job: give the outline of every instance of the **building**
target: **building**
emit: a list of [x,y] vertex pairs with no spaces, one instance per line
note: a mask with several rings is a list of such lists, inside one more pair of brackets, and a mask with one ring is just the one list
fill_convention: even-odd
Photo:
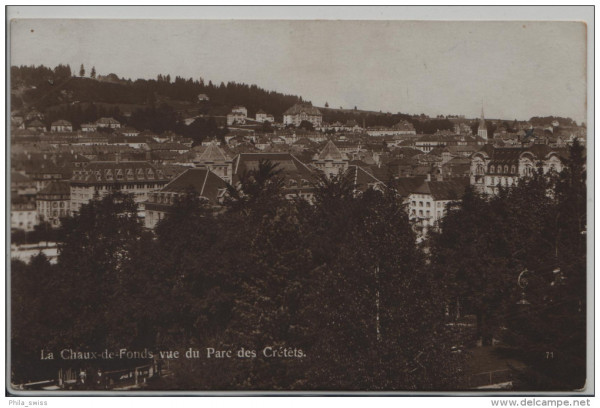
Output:
[[134,201],[139,204],[138,216],[144,217],[144,203],[148,198],[148,194],[163,187],[168,181],[162,170],[145,161],[131,161],[127,162],[113,161],[90,162],[85,168],[74,170],[71,182],[71,213],[77,213],[82,205],[97,197],[102,197],[115,190],[119,190],[125,193],[133,194]]
[[53,122],[51,125],[51,132],[72,132],[73,128],[71,123],[65,120],[60,120]]
[[321,151],[314,158],[312,164],[329,178],[344,173],[348,168],[349,159],[345,154],[340,151],[334,143],[330,140]]
[[438,180],[434,181],[429,177],[408,195],[408,202],[409,220],[413,222],[414,226],[418,233],[425,235],[428,229],[433,226],[443,218],[447,210],[447,204],[461,199],[469,182],[469,178],[456,179],[441,181]]
[[200,93],[197,98],[198,102],[203,102],[208,101],[211,99],[207,96],[209,95],[204,94]]
[[42,132],[46,130],[46,126],[38,119],[35,119],[28,124],[27,123],[26,129],[38,132]]
[[314,194],[314,183],[316,179],[314,172],[307,166],[293,155],[289,153],[240,153],[233,159],[233,185],[238,187],[242,177],[249,172],[258,170],[260,162],[270,162],[278,166],[274,169],[282,172],[277,176],[283,179],[283,191],[286,198],[291,199],[302,198],[312,202]]
[[322,122],[322,115],[320,111],[316,108],[309,104],[295,104],[283,113],[283,125],[293,125],[297,127],[304,121],[310,122],[314,127],[319,127]]
[[52,227],[58,227],[60,224],[60,218],[65,217],[70,215],[70,206],[71,198],[70,185],[69,181],[54,181],[50,183],[43,189],[37,193],[36,202],[37,214],[40,222],[49,222]]
[[227,124],[228,126],[236,124],[244,124],[246,123],[247,115],[247,110],[245,107],[241,106],[234,106],[231,111],[227,116]]
[[85,132],[93,132],[97,131],[97,125],[94,123],[84,123],[80,125],[82,131]]
[[227,183],[232,183],[233,161],[222,149],[220,149],[216,143],[212,143],[207,146],[203,146],[196,150],[196,157],[192,160],[196,167],[207,169],[223,179]]
[[150,193],[148,199],[145,204],[146,216],[144,220],[145,226],[152,229],[172,210],[173,206],[181,196],[190,193],[196,193],[200,199],[211,205],[219,205],[224,197],[227,190],[227,183],[218,176],[206,168],[193,168],[187,170],[172,180],[160,190]]
[[36,204],[34,200],[24,196],[11,196],[11,230],[33,231],[34,228],[39,222],[36,209]]
[[95,122],[97,128],[105,128],[116,129],[121,127],[121,125],[118,121],[111,117],[105,117],[99,119]]
[[544,144],[534,144],[528,147],[495,147],[488,144],[471,156],[470,175],[470,182],[478,192],[486,194],[494,194],[498,192],[500,187],[511,187],[517,185],[520,179],[531,177],[540,166],[545,174],[550,171],[561,172],[564,167],[564,160],[567,156],[566,150],[554,148]]
[[268,114],[264,111],[261,109],[256,113],[255,120],[258,122],[264,123],[265,122],[269,122],[273,123],[274,121],[274,116],[270,114]]

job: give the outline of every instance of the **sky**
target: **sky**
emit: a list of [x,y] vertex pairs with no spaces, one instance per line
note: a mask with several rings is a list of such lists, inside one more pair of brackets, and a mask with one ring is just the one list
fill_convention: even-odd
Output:
[[176,20],[127,20],[17,19],[10,22],[10,65],[47,65],[69,64],[75,73],[83,62],[88,73],[93,65],[99,75],[113,73],[126,78],[155,78],[159,73],[220,83],[231,81],[254,84],[266,89],[300,96],[318,106],[339,107],[414,114],[479,116],[483,104],[487,118],[526,120],[533,116],[565,116],[580,122],[586,120],[586,25],[578,22],[474,22],[412,21]]

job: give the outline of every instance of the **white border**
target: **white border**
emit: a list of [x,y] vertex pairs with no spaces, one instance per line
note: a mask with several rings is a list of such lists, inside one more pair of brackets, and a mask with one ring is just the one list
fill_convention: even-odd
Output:
[[[594,393],[594,362],[589,360],[593,353],[594,335],[591,329],[594,325],[594,311],[592,307],[594,298],[594,263],[592,245],[594,241],[594,164],[595,150],[593,141],[594,127],[594,95],[595,85],[593,73],[594,63],[594,9],[590,7],[562,6],[383,6],[328,6],[324,7],[304,6],[235,6],[231,7],[217,6],[179,6],[175,7],[149,6],[8,6],[6,10],[6,21],[13,18],[99,18],[122,19],[285,19],[304,20],[308,19],[335,20],[503,20],[523,21],[528,20],[585,21],[588,26],[588,111],[587,115],[588,133],[588,283],[588,378],[591,384],[586,393]],[[60,406],[78,403],[79,398],[60,398]],[[419,405],[428,400],[406,399],[402,403],[413,401],[410,405]],[[473,399],[461,398],[460,405],[470,405]],[[473,395],[468,393],[440,393],[444,395]],[[119,402],[120,398],[107,401],[111,404]],[[43,397],[32,400],[49,400]],[[85,404],[96,405],[92,400]],[[499,395],[505,398],[508,394],[503,393]],[[543,395],[539,393],[526,393],[533,395]],[[555,395],[566,395],[563,393],[551,393]],[[30,398],[15,398],[25,401]],[[288,399],[286,404],[293,401]],[[176,401],[183,402],[183,398]],[[242,393],[248,395],[254,393]]]

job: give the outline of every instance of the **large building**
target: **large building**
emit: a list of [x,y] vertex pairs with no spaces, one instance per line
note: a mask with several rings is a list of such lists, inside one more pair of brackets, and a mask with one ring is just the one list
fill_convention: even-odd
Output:
[[544,144],[535,144],[528,147],[495,147],[488,144],[479,151],[473,154],[471,158],[470,175],[470,182],[478,192],[486,194],[494,194],[498,192],[500,186],[505,187],[511,187],[518,184],[519,179],[533,176],[534,173],[540,166],[545,174],[550,171],[561,172],[564,166],[564,160],[567,156],[567,152],[563,149],[556,149]]
[[227,116],[227,124],[228,126],[236,124],[245,124],[247,117],[247,109],[243,106],[234,106],[231,111]]
[[419,233],[426,234],[427,230],[433,226],[443,218],[447,209],[447,204],[461,199],[464,192],[469,183],[469,178],[457,179],[442,181],[441,180],[433,181],[429,179],[424,181],[422,184],[411,192],[408,197],[408,204],[409,218],[414,224]]
[[127,162],[111,161],[99,162],[90,162],[85,168],[74,170],[71,182],[71,213],[77,213],[82,205],[97,197],[102,197],[115,190],[119,190],[125,193],[133,194],[135,202],[139,205],[138,215],[144,218],[144,203],[148,198],[148,194],[165,186],[168,181],[162,170],[156,168],[146,161],[131,161]]
[[70,185],[69,181],[52,181],[43,190],[39,191],[36,197],[36,204],[39,220],[49,222],[52,227],[58,227],[60,224],[60,218],[65,217],[70,215],[70,200],[71,196],[70,189]]
[[72,124],[69,122],[65,120],[60,120],[53,122],[51,125],[51,132],[71,132],[73,131]]
[[203,146],[199,147],[195,157],[193,160],[194,164],[198,167],[205,168],[211,171],[228,183],[232,183],[232,168],[233,160],[221,149],[220,149],[216,143],[212,143],[207,146]]
[[233,185],[237,186],[244,174],[258,169],[261,161],[268,161],[278,166],[274,169],[281,171],[279,175],[284,181],[283,190],[286,199],[302,198],[312,202],[314,194],[314,189],[315,175],[312,170],[293,155],[289,153],[240,153],[233,159]]
[[316,108],[309,104],[296,104],[284,112],[283,117],[283,125],[293,125],[297,127],[304,121],[310,122],[314,127],[319,127],[322,123],[322,115],[320,111]]
[[153,228],[172,210],[173,206],[182,195],[193,192],[201,199],[212,205],[216,205],[220,204],[227,190],[227,183],[217,175],[205,168],[193,168],[187,170],[175,178],[160,190],[150,193],[145,205],[146,214],[144,222],[147,228]]
[[340,151],[334,143],[330,139],[320,153],[315,156],[312,163],[317,169],[321,171],[329,178],[344,173],[348,168],[349,159],[345,154]]
[[13,196],[11,199],[11,230],[16,230],[33,231],[34,227],[40,222],[37,214],[35,201],[28,197],[22,196]]

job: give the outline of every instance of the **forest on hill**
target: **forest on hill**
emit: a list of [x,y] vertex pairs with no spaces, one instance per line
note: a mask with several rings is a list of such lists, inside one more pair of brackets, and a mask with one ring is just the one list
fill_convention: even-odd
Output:
[[[303,101],[302,97],[266,90],[254,85],[233,82],[214,84],[210,80],[206,84],[202,78],[194,79],[177,76],[173,78],[169,75],[158,75],[156,79],[119,79],[114,73],[106,76],[97,75],[94,68],[93,76],[85,77],[85,68],[80,68],[79,76],[67,65],[59,65],[53,69],[41,66],[11,66],[11,110],[35,109],[43,113],[69,110],[64,105],[93,104],[133,105],[143,105],[146,109],[163,104],[171,106],[174,111],[182,111],[181,107],[211,116],[226,115],[233,106],[242,105],[246,107],[251,118],[260,109],[274,115],[277,121],[281,121],[283,112],[291,106]],[[209,97],[208,101],[198,101],[200,93]]]

